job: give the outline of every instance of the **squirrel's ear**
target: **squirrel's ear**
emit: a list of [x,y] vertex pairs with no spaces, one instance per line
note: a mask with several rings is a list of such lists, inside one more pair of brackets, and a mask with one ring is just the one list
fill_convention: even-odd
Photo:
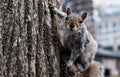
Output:
[[88,14],[88,12],[84,12],[81,14],[82,20],[83,21],[84,21]]
[[66,11],[67,15],[68,15],[72,13],[72,11],[70,7],[67,7]]

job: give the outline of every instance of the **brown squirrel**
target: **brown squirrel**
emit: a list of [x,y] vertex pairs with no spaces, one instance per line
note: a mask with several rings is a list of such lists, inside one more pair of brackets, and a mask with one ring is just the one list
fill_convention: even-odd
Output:
[[[87,12],[83,12],[80,16],[80,14],[72,13],[72,12],[71,8],[67,8],[66,13],[63,12],[59,10],[51,3],[49,3],[50,10],[54,13],[58,15],[61,19],[61,23],[58,27],[58,31],[61,43],[65,49],[67,49],[72,52],[71,53],[70,57],[66,64],[66,65],[69,69],[74,63],[76,65],[77,69],[79,69],[80,72],[84,72],[85,71],[93,64],[94,64],[94,61],[95,55],[97,51],[98,46],[97,42],[96,42],[91,34],[87,29],[86,25],[83,22],[86,18],[88,14]],[[101,77],[103,76],[98,76]],[[94,67],[93,68],[94,70]]]

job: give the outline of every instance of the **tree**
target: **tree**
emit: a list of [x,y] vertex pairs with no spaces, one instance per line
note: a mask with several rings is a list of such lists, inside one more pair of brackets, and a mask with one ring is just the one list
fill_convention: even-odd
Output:
[[[60,9],[61,9],[61,7],[60,0],[0,0],[0,77],[68,77],[72,74],[70,72],[66,70],[64,65],[66,62],[69,56],[68,52],[65,51],[60,44],[57,33],[57,26],[59,23],[59,18],[51,13],[48,7],[48,2],[52,1],[53,2],[55,3],[57,8]],[[76,76],[79,77],[80,77],[80,75]],[[74,74],[73,77],[75,77]]]
[[[48,0],[0,0],[0,77],[59,77],[60,75],[60,68],[59,61],[60,63],[59,56],[59,49],[57,37],[55,33],[56,33],[56,30],[52,25],[51,19],[49,10],[48,5]],[[60,6],[60,1],[58,0],[54,0],[54,1],[59,8]],[[58,24],[60,23],[55,23]]]

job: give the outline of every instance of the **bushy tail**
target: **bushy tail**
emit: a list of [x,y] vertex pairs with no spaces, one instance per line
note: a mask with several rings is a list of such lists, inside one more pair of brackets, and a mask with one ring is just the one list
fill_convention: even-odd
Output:
[[103,64],[97,61],[96,62],[98,66],[100,71],[99,76],[100,77],[104,77],[105,70]]
[[102,63],[95,61],[94,60],[85,72],[83,72],[83,77],[104,77],[104,65],[103,67]]

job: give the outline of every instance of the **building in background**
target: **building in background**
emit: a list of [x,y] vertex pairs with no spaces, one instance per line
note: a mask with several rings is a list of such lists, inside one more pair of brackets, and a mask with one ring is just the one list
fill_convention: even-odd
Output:
[[89,0],[63,0],[63,6],[66,7],[72,7],[73,11],[74,12],[78,13],[84,11],[88,11],[89,13],[89,15],[86,21],[85,22],[87,26],[90,31],[94,36],[97,41],[98,41],[99,45],[98,54],[97,52],[96,60],[98,60],[102,62],[104,64],[105,68],[105,75],[108,76],[115,76],[120,75],[120,0]]
[[113,0],[115,1],[111,0],[101,0],[103,1],[99,0],[94,0],[93,3],[94,1],[93,5],[94,3],[94,11],[93,9],[94,13],[94,17],[96,28],[96,37],[98,41],[101,46],[108,47],[108,46],[110,47],[114,47],[114,48],[116,51],[118,47],[116,47],[120,45],[120,10],[119,12],[120,8],[120,0]]
[[95,35],[97,40],[99,44],[98,56],[96,57],[99,57],[103,63],[105,67],[105,69],[106,73],[105,71],[106,76],[115,76],[120,74],[120,10],[119,12],[120,8],[120,0],[101,0],[103,1],[99,0],[93,0],[93,4],[94,8],[93,13],[94,11],[94,22],[96,29],[95,28],[96,35]]

